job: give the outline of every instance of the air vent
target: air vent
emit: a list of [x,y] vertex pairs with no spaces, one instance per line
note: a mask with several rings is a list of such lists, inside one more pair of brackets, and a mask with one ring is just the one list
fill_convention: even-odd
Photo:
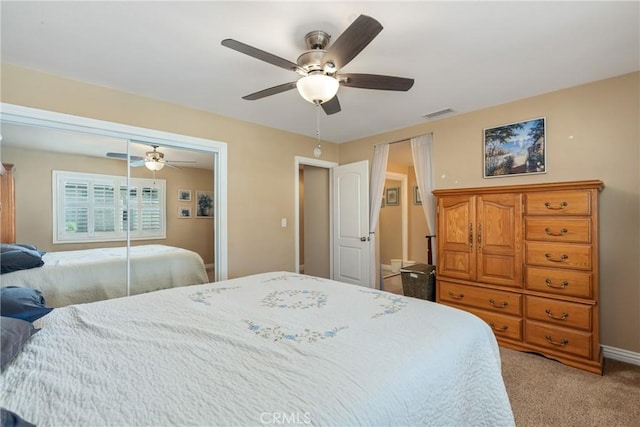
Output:
[[446,108],[441,110],[440,110],[422,115],[422,117],[428,120],[429,120],[445,115],[455,112],[452,108]]

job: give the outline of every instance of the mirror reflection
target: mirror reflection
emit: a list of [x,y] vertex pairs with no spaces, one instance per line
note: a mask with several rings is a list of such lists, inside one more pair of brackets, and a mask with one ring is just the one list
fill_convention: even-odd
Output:
[[[2,176],[2,257],[3,273],[0,277],[3,286],[26,286],[41,290],[48,305],[54,307],[117,297],[171,287],[214,281],[214,153],[115,138],[33,126],[2,123],[2,162],[5,172]],[[9,219],[10,205],[14,205],[15,215]]]

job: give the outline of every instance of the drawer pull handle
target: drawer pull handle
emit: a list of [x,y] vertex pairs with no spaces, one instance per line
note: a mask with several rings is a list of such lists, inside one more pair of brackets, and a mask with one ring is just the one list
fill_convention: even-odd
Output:
[[568,206],[568,202],[564,201],[560,203],[558,207],[553,207],[550,202],[545,202],[545,206],[547,209],[554,210],[561,210]]
[[506,325],[501,326],[503,327],[497,328],[493,322],[492,322],[488,324],[490,325],[490,327],[494,330],[500,332],[505,332],[508,328],[508,326]]
[[449,291],[448,294],[451,298],[458,300],[459,300],[463,299],[464,295],[462,294],[455,295],[452,291]]
[[490,299],[489,301],[490,305],[491,305],[497,308],[505,308],[508,304],[508,302],[507,301],[503,301],[501,304],[497,305],[494,299]]
[[565,320],[568,318],[569,314],[565,312],[562,312],[561,316],[556,316],[552,313],[551,309],[546,309],[545,312],[549,318],[551,318],[557,320]]
[[567,285],[568,287],[569,282],[567,281],[566,280],[561,282],[560,285],[553,285],[551,279],[547,278],[545,281],[546,285],[551,288],[560,289],[564,289]]
[[564,338],[559,341],[553,341],[553,340],[550,335],[545,335],[545,340],[551,344],[558,346],[563,346],[567,345],[569,341],[568,340]]
[[568,231],[566,228],[562,228],[559,233],[554,233],[549,227],[545,228],[545,231],[548,235],[557,237],[565,235]]
[[555,262],[562,262],[566,261],[569,257],[568,255],[564,254],[558,259],[557,258],[553,258],[551,254],[549,253],[545,253],[545,257],[546,257],[548,261]]

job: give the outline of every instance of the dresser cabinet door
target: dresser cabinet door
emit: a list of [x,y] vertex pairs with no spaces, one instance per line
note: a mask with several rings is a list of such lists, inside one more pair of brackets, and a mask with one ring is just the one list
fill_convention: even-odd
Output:
[[438,199],[438,252],[437,275],[467,280],[475,280],[476,263],[475,250],[475,235],[476,229],[475,212],[475,196],[449,196]]
[[478,197],[477,208],[477,231],[476,235],[477,245],[477,280],[482,282],[518,288],[522,286],[521,224],[522,212],[522,194],[488,194]]

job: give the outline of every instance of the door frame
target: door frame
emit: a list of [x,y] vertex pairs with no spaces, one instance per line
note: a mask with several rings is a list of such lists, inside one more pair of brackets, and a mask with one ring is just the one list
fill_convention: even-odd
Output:
[[35,126],[119,138],[125,140],[135,140],[209,152],[214,154],[214,181],[215,208],[214,247],[215,281],[228,279],[228,241],[227,218],[227,144],[223,142],[128,125],[66,114],[45,110],[5,103],[0,103],[0,123],[4,122],[22,125]]
[[[300,202],[299,193],[299,169],[301,165],[305,165],[323,168],[330,170],[334,167],[338,166],[338,162],[327,161],[318,159],[299,156],[295,156],[294,160],[294,238],[295,242],[294,247],[294,259],[295,273],[300,273],[300,223],[299,206]],[[330,247],[333,248],[333,216],[329,214],[330,222],[329,227],[330,231],[329,240]],[[330,203],[328,209],[332,213],[333,199],[333,195],[331,194],[332,182],[331,174],[329,174],[329,185]],[[330,253],[330,275],[333,279],[333,250]]]
[[[408,193],[408,175],[406,174],[387,171],[384,178],[401,182],[400,199],[401,213],[402,257],[403,262],[409,261],[408,258],[408,200],[410,196]],[[380,244],[381,240],[377,243]]]

